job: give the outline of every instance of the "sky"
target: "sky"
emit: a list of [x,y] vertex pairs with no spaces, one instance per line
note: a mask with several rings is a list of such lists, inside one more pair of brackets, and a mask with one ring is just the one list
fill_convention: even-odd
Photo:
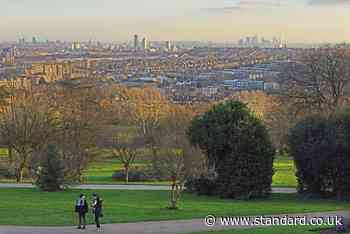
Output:
[[150,40],[190,40],[228,42],[236,41],[243,37],[256,35],[269,39],[275,36],[292,43],[309,43],[350,41],[350,0],[122,0],[0,0],[0,41],[17,40],[20,36],[29,39],[34,36],[51,40],[82,40],[123,41],[132,40],[134,33],[146,37]]

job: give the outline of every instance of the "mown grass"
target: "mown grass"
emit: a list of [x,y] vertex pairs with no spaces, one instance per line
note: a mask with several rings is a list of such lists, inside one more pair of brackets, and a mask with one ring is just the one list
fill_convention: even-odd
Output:
[[0,158],[7,158],[8,156],[8,150],[5,148],[0,148]]
[[[88,168],[84,173],[86,183],[99,183],[104,184],[123,183],[123,181],[116,181],[112,179],[112,174],[117,170],[122,170],[123,168],[122,164],[116,159],[109,158],[102,161],[96,162],[91,163]],[[277,158],[274,163],[274,167],[275,173],[273,177],[273,187],[297,187],[297,180],[295,176],[295,169],[294,164],[292,160],[288,158]],[[134,182],[134,184],[167,184],[170,182],[162,181],[154,181],[150,182]],[[145,165],[144,161],[140,160],[134,164],[133,167],[141,167]]]
[[[101,149],[96,149],[94,160],[90,163],[87,169],[83,172],[84,179],[84,183],[95,184],[123,184],[123,181],[116,181],[112,179],[112,175],[115,171],[124,169],[122,165],[117,159],[113,157],[110,151]],[[273,182],[272,186],[277,187],[297,187],[297,181],[295,175],[295,169],[294,164],[292,159],[285,157],[277,157],[274,163],[274,167],[275,173],[273,177]],[[170,184],[166,181],[141,181],[139,182],[130,182],[130,184]],[[144,159],[140,158],[131,167],[142,167],[146,163]],[[7,157],[7,149],[0,148],[0,159],[6,157]],[[16,180],[2,179],[1,178],[0,182],[13,182]],[[31,180],[25,180],[27,182]]]
[[[270,199],[264,200],[246,201],[221,199],[214,197],[198,196],[184,192],[179,210],[170,210],[166,208],[169,204],[169,191],[142,191],[110,190],[99,190],[98,192],[104,200],[104,223],[134,222],[139,221],[203,218],[209,214],[220,216],[266,215],[271,214],[299,213],[343,210],[350,210],[350,204],[348,203],[331,200],[300,200],[297,195],[289,194],[273,194]],[[76,220],[74,209],[74,203],[80,193],[85,193],[90,200],[92,190],[71,190],[51,193],[45,192],[41,192],[35,189],[0,189],[0,224],[5,225],[28,225],[32,226],[39,225],[74,225]],[[92,216],[89,212],[88,218],[88,222],[92,223]]]
[[297,185],[297,179],[295,175],[295,168],[293,160],[290,158],[276,158],[274,162],[274,167],[275,173],[273,177],[273,182],[272,186],[277,187],[296,187]]

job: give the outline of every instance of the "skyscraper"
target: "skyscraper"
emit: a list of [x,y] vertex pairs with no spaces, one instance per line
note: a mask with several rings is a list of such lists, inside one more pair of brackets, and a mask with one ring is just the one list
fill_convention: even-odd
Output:
[[172,50],[172,46],[170,41],[166,41],[166,45],[165,46],[166,50],[170,52]]
[[73,42],[71,46],[71,50],[73,51],[77,51],[81,49],[81,46],[79,42]]
[[134,37],[134,49],[136,52],[139,48],[139,39],[137,34],[135,34]]
[[142,41],[142,48],[145,52],[146,51],[149,49],[149,44],[147,39],[145,38],[143,38]]

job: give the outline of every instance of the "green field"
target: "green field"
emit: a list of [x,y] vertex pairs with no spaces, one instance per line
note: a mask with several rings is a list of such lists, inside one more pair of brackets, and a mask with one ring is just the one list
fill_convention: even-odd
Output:
[[[95,162],[91,163],[87,169],[84,174],[86,183],[99,183],[103,184],[120,183],[124,183],[121,181],[113,181],[111,175],[117,170],[122,170],[122,164],[115,159],[106,159],[99,162]],[[292,160],[287,158],[287,159],[280,158],[275,160],[274,164],[274,168],[275,172],[273,179],[273,187],[297,187],[297,181],[295,175],[295,170],[294,165]],[[168,182],[134,182],[140,184],[140,183],[157,184],[165,184]],[[141,167],[145,164],[141,160],[133,165],[137,167]]]
[[[98,183],[102,184],[123,183],[123,181],[114,181],[112,178],[112,174],[117,170],[122,170],[123,166],[116,158],[112,157],[111,153],[106,150],[99,150],[96,154],[95,160],[89,164],[88,168],[84,171],[84,183]],[[295,167],[292,159],[285,156],[277,156],[274,162],[274,167],[273,186],[276,187],[297,187],[297,180],[295,176]],[[145,165],[145,159],[140,158],[136,162],[132,167],[141,167]],[[133,182],[137,184],[143,183],[152,184],[167,184],[167,182],[161,181],[162,182],[157,181],[155,182]]]
[[[273,194],[271,199],[266,200],[246,201],[219,199],[214,197],[198,196],[192,194],[184,193],[180,206],[180,210],[171,210],[167,209],[169,196],[169,192],[165,191],[150,191],[100,190],[99,193],[104,200],[104,214],[103,223],[110,223],[159,220],[202,218],[209,214],[214,214],[218,216],[231,215],[235,216],[272,214],[312,212],[342,210],[350,210],[350,203],[340,202],[332,200],[300,200],[297,195],[289,194]],[[75,219],[74,206],[75,200],[81,191],[86,193],[87,197],[91,199],[91,190],[87,191],[71,190],[51,193],[41,192],[35,189],[1,189],[0,196],[1,203],[0,204],[0,224],[5,225],[74,225]],[[92,215],[89,215],[89,223],[92,223]]]
[[297,179],[295,175],[295,168],[293,160],[289,158],[276,158],[274,162],[274,167],[275,173],[273,177],[273,182],[272,186],[277,187],[296,187],[297,185]]
[[[120,184],[125,183],[122,181],[116,181],[112,179],[112,174],[117,170],[122,170],[123,168],[121,163],[117,159],[112,157],[110,152],[106,150],[96,150],[94,160],[90,163],[88,167],[83,174],[84,178],[83,179],[84,183],[99,184]],[[294,165],[292,159],[284,157],[276,157],[274,164],[274,169],[275,173],[273,179],[273,187],[296,187],[297,181],[295,175],[295,170]],[[139,182],[129,182],[132,184],[169,184],[169,182],[163,181],[143,181]],[[134,165],[133,163],[133,167],[141,167],[145,165],[145,159],[138,159]],[[7,157],[7,150],[0,147],[0,159]],[[8,180],[2,179],[1,182],[14,182],[14,180]],[[28,179],[24,182],[31,182]]]
[[[218,231],[194,233],[192,234],[319,234],[321,230],[321,228],[319,227],[303,226],[294,226],[290,227],[268,227],[264,228],[248,229],[238,230]],[[322,229],[326,229],[324,228],[322,227]]]
[[8,155],[8,150],[5,148],[0,148],[0,157],[7,157]]

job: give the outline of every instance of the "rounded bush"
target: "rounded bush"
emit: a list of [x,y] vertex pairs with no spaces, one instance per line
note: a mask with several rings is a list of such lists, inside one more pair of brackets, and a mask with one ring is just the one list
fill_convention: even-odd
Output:
[[186,190],[189,192],[195,193],[199,195],[209,195],[207,196],[215,195],[216,193],[216,185],[215,178],[213,178],[207,175],[202,175],[197,178],[193,177],[188,179],[185,184]]
[[295,127],[291,129],[288,140],[289,148],[291,156],[293,156],[297,170],[297,175],[299,187],[299,192],[313,196],[338,196],[339,198],[350,197],[350,113],[338,113],[327,118],[319,115],[310,116],[297,123]]
[[237,198],[241,199],[262,198],[266,197],[270,195],[273,172],[273,159],[275,151],[270,140],[266,129],[260,120],[243,104],[237,101],[230,101],[217,105],[205,114],[194,119],[188,131],[188,135],[192,144],[199,146],[207,155],[210,169],[214,169],[218,176],[215,181],[217,193],[226,198]]

